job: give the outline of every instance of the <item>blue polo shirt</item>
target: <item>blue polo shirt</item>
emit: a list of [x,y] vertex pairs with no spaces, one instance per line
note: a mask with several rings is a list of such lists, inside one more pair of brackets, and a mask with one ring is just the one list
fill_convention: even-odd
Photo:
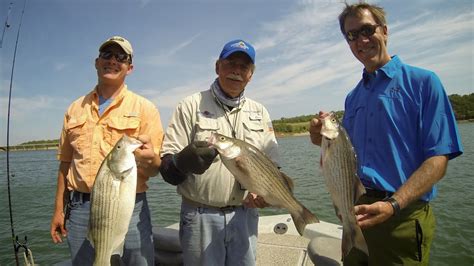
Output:
[[[346,98],[343,124],[347,131],[355,148],[359,165],[359,176],[364,186],[374,189],[395,192],[426,159],[438,155],[448,155],[450,159],[457,157],[463,152],[457,125],[451,105],[444,89],[437,75],[430,71],[404,64],[398,56],[394,56],[387,64],[373,73],[368,73],[364,71],[362,79]],[[436,196],[436,185],[432,190],[423,196],[422,200],[429,201]]]

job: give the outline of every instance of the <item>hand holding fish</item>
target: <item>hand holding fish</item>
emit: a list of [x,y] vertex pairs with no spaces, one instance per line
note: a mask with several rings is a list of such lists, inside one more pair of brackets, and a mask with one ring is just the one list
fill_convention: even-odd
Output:
[[203,174],[210,166],[214,160],[218,153],[215,148],[211,148],[206,141],[195,141],[186,146],[182,151],[175,155],[175,163],[177,168],[184,173]]
[[259,196],[254,193],[249,192],[243,202],[244,206],[245,206],[248,208],[263,208],[271,206],[263,199],[264,198]]
[[138,171],[142,171],[145,175],[150,176],[154,176],[158,174],[159,168],[161,161],[160,156],[154,152],[154,148],[150,136],[146,135],[139,135],[137,139],[143,143],[141,146],[134,151],[135,158],[137,163]]
[[359,205],[355,206],[355,212],[358,224],[362,229],[369,228],[376,225],[381,223],[393,216],[394,211],[392,205],[385,201],[378,201],[370,204]]
[[321,146],[322,139],[322,135],[320,134],[322,126],[322,122],[321,119],[327,116],[329,113],[323,111],[319,111],[319,115],[311,120],[309,130],[310,134],[310,138],[313,144],[320,146]]

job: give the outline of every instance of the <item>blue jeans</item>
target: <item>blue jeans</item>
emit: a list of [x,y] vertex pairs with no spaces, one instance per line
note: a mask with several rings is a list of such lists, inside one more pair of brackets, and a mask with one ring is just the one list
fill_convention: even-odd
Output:
[[256,252],[258,228],[258,210],[252,208],[238,207],[230,211],[222,211],[216,208],[196,207],[182,201],[181,209],[180,226],[180,240],[183,252],[183,257],[184,265],[204,265],[208,266],[237,265],[256,265]]
[[[154,265],[154,250],[152,228],[150,214],[146,197],[146,193],[140,193],[136,195],[135,206],[127,234],[125,238],[124,251],[121,260],[126,265]],[[86,239],[88,231],[88,227],[90,212],[90,200],[84,200],[80,193],[74,192],[70,204],[70,214],[66,226],[68,233],[67,238],[73,265],[92,265],[95,257],[95,252],[89,241]]]

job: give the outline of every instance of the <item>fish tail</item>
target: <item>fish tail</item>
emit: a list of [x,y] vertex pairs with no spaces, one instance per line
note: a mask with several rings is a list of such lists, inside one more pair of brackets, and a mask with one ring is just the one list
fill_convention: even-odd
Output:
[[354,247],[365,253],[368,257],[369,253],[368,249],[364,236],[360,227],[356,225],[357,226],[347,226],[347,231],[345,227],[343,230],[342,247],[342,251],[343,257],[346,257],[349,253],[353,247]]
[[319,220],[313,213],[303,206],[302,211],[299,213],[295,214],[291,214],[291,216],[294,222],[296,228],[298,232],[302,237],[307,224],[318,223],[319,223]]

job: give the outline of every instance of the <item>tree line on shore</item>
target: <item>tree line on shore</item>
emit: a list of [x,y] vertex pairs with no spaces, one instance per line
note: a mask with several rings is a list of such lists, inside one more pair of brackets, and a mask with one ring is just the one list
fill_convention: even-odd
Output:
[[[274,129],[276,133],[287,134],[291,134],[308,132],[309,126],[309,121],[316,115],[313,114],[309,115],[304,115],[288,118],[283,117],[277,120],[272,121]],[[460,95],[456,94],[448,95],[450,100],[457,120],[474,120],[474,93],[464,95]],[[20,144],[20,145],[35,144],[55,144],[59,143],[59,139],[53,140],[41,140],[31,141]],[[336,111],[335,113],[340,120],[345,112],[343,111]]]
[[[291,134],[308,132],[309,128],[309,121],[316,115],[312,114],[313,115],[304,115],[288,118],[283,117],[278,120],[273,120],[273,125],[275,132],[285,134]],[[453,94],[448,96],[454,111],[455,116],[458,121],[463,120],[474,120],[474,93],[463,95]],[[343,114],[344,116],[344,111],[335,111],[337,116],[341,121]]]

